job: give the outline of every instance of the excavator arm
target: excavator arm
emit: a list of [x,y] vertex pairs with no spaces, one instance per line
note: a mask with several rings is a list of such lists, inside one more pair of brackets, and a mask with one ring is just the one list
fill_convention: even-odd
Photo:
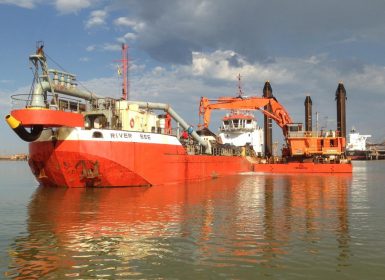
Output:
[[[285,137],[287,133],[286,124],[292,123],[292,119],[284,107],[273,97],[269,98],[261,97],[252,97],[246,98],[234,97],[236,98],[226,97],[220,98],[216,100],[210,100],[205,97],[201,97],[199,112],[200,117],[203,117],[203,127],[207,128],[209,126],[211,115],[211,110],[258,110],[267,116],[273,119],[283,130]],[[263,109],[266,105],[270,105],[271,112]]]
[[289,114],[283,106],[273,97],[245,97],[240,96],[236,97],[223,97],[218,99],[212,100],[205,97],[201,97],[199,114],[203,119],[203,124],[199,126],[208,128],[212,110],[259,110],[265,115],[274,120],[282,129],[286,144],[285,150],[282,151],[285,157],[306,158],[314,157],[315,159],[335,160],[343,156],[345,148],[345,138],[333,134],[333,132],[325,133],[321,133],[309,131],[302,131],[301,125],[293,122]]

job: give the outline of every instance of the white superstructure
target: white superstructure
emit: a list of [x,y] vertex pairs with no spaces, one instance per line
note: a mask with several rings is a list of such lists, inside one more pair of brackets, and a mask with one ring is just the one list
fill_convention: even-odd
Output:
[[346,147],[346,150],[349,151],[366,151],[367,149],[366,144],[366,140],[372,136],[370,135],[361,135],[357,132],[356,132],[354,128],[350,131],[349,137],[349,141]]
[[254,152],[258,155],[263,153],[263,129],[259,127],[255,118],[253,114],[249,113],[242,112],[235,112],[235,111],[228,114],[223,118],[221,126],[219,130],[219,137],[223,144],[230,144],[236,146],[244,146],[248,144],[253,147]]

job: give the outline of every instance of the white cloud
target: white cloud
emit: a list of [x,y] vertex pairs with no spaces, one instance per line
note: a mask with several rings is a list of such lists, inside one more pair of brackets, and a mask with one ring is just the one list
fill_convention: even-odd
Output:
[[118,43],[113,44],[109,43],[105,43],[102,47],[103,50],[110,51],[120,51],[121,49],[121,44],[116,44]]
[[89,17],[89,18],[85,24],[85,28],[88,29],[96,27],[104,26],[106,23],[107,12],[103,10],[97,10],[92,12],[91,13]]
[[87,47],[86,50],[86,51],[90,52],[95,50],[96,48],[96,46],[95,45],[91,45]]
[[108,51],[119,52],[121,51],[122,43],[125,43],[126,41],[123,36],[122,38],[118,38],[116,43],[105,43],[101,45],[91,45],[85,48],[87,52],[100,51]]
[[36,5],[42,1],[39,0],[0,0],[0,4],[4,4],[13,5],[23,8],[26,8],[30,9],[35,8]]
[[14,80],[8,80],[2,79],[4,80],[0,80],[0,84],[9,84],[14,83]]
[[269,80],[273,77],[282,83],[293,81],[295,78],[293,72],[289,72],[287,68],[290,65],[284,65],[290,63],[282,60],[279,65],[275,63],[264,65],[257,63],[251,64],[242,56],[232,51],[221,51],[219,50],[212,53],[207,53],[193,52],[192,57],[192,73],[197,76],[202,76],[209,78],[231,81],[235,80],[238,74],[247,77],[248,80]]
[[[360,90],[363,92],[372,91],[378,91],[378,89],[385,89],[385,67],[372,65],[365,65],[362,72],[354,72],[349,74],[344,77],[344,81],[349,80],[349,86]],[[383,91],[380,91],[380,95],[384,95]]]
[[129,33],[131,32],[127,33],[123,36],[118,38],[117,40],[122,43],[124,43],[128,41],[135,41],[137,39],[137,35],[133,33]]
[[51,2],[46,0],[0,0],[0,4],[5,4],[17,6],[23,8],[31,9],[36,8],[39,4],[43,4],[48,3],[53,4],[55,8],[59,13],[63,14],[76,13],[83,9],[88,8],[99,1],[83,0],[56,0]]
[[131,19],[127,17],[120,17],[114,20],[114,24],[117,26],[124,27],[128,27],[135,31],[135,32],[139,32],[143,30],[145,27],[145,23],[137,20]]
[[124,26],[131,27],[135,25],[135,22],[132,20],[126,17],[120,17],[114,20],[114,24],[118,26]]
[[55,5],[56,9],[61,13],[64,14],[72,13],[76,13],[83,9],[88,8],[92,5],[91,2],[91,0],[56,0]]

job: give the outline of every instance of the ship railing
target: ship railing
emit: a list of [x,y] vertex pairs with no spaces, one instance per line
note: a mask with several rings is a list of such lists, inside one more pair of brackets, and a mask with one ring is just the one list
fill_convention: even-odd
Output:
[[339,135],[340,134],[336,131],[331,131],[333,130],[328,131],[324,131],[322,130],[320,131],[301,131],[293,132],[289,131],[288,133],[288,137],[291,138],[295,138],[314,137],[338,137]]
[[243,131],[247,132],[245,131],[252,131],[256,128],[242,127],[226,126],[222,126],[218,129],[221,131],[226,132],[239,131],[243,132]]
[[181,134],[181,129],[176,127],[172,127],[170,131],[170,135],[175,136],[179,138]]
[[299,132],[290,132],[288,133],[288,137],[292,138],[296,138],[313,137],[318,137],[318,133],[316,132],[307,132],[301,131]]
[[[64,97],[53,94],[47,94],[45,97],[45,108],[53,110],[71,111],[75,111],[77,112],[81,111],[85,111],[86,105],[83,100],[75,99],[77,98]],[[32,100],[32,96],[29,94],[17,94],[11,96],[11,105],[12,109],[18,109],[31,108]]]

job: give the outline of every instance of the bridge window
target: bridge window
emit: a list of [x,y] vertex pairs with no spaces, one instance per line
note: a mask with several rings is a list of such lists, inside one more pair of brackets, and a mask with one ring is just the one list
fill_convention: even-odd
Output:
[[233,123],[234,127],[238,127],[239,123],[239,121],[240,120],[237,119],[233,120]]

